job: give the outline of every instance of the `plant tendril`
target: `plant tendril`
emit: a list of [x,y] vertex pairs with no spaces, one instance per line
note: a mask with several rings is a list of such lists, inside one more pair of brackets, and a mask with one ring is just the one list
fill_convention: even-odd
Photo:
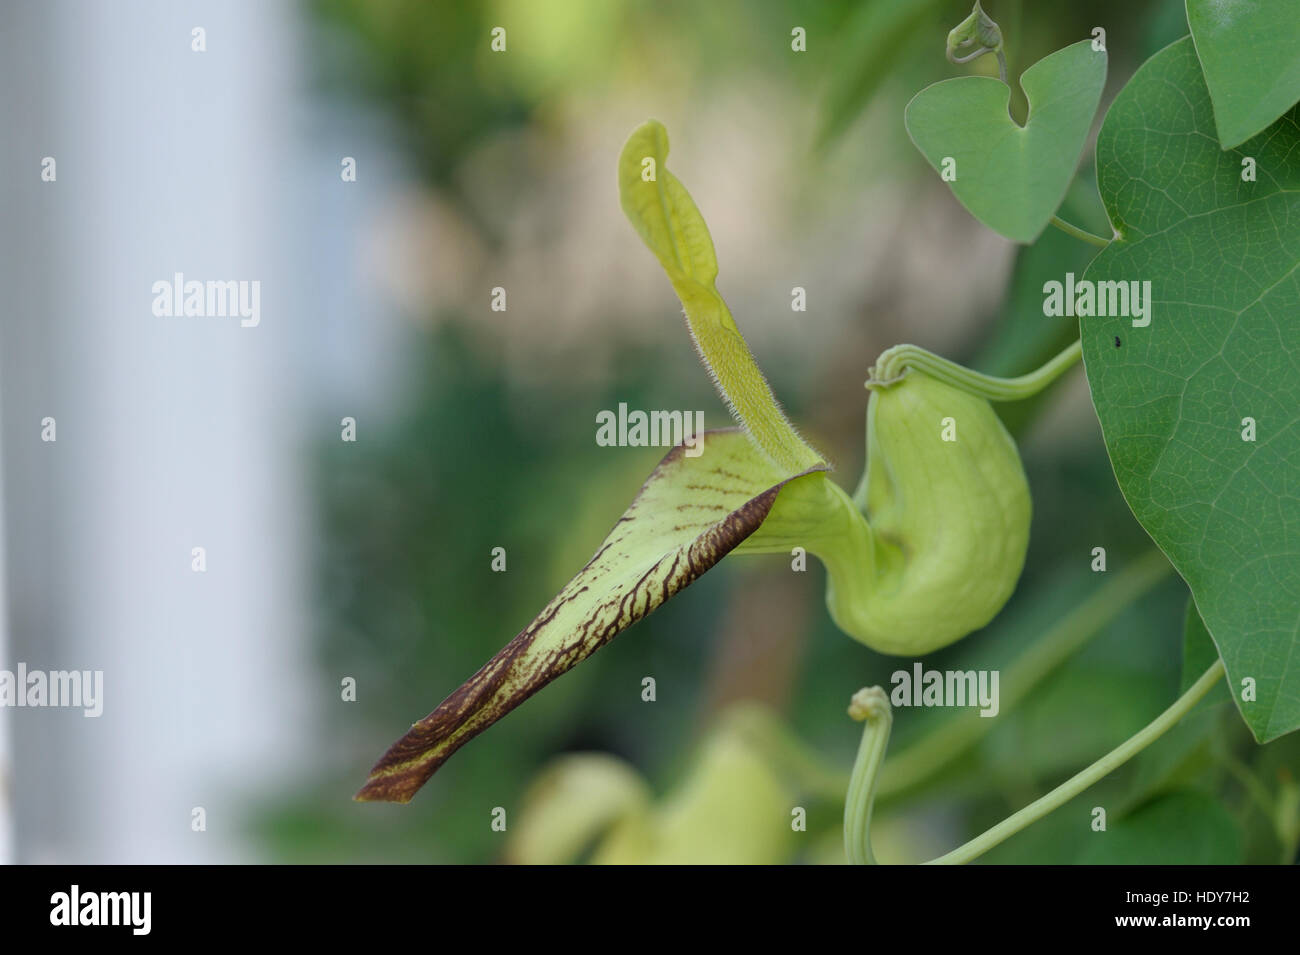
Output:
[[881,687],[862,688],[853,696],[848,709],[849,716],[856,721],[864,721],[864,727],[845,802],[844,823],[845,852],[850,865],[877,864],[870,846],[870,823],[877,779],[888,745],[892,724],[892,713],[887,695]]
[[974,371],[914,345],[897,345],[883,352],[871,370],[866,385],[867,389],[887,388],[899,382],[908,370],[914,368],[950,385],[990,401],[1016,401],[1031,397],[1049,385],[1081,357],[1081,341],[1076,341],[1038,369],[1017,378],[999,378]]

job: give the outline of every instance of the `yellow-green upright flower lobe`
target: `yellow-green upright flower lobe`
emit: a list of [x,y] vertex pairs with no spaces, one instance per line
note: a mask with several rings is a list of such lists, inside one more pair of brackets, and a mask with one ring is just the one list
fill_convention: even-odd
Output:
[[666,129],[653,119],[634,130],[624,146],[619,164],[620,197],[625,214],[660,262],[683,306],[692,338],[719,391],[747,433],[779,470],[792,474],[822,465],[821,456],[804,442],[786,418],[715,285],[719,267],[707,225],[687,190],[665,165],[669,146]]

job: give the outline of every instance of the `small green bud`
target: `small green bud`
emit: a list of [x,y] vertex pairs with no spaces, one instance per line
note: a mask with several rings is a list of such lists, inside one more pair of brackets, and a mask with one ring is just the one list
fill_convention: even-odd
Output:
[[652,799],[651,789],[633,767],[616,757],[598,753],[572,753],[559,757],[536,778],[525,793],[517,822],[511,827],[505,852],[506,861],[517,864],[566,864],[575,860],[586,847],[609,830],[630,819],[638,819],[649,813]]
[[[640,843],[646,851],[638,861],[644,864],[779,864],[789,861],[796,847],[789,822],[794,793],[773,764],[745,733],[724,722],[706,739],[689,778],[656,809],[650,838]],[[623,849],[640,841],[624,833],[614,833],[592,860],[597,862],[630,861]]]
[[998,24],[985,13],[977,0],[970,15],[961,23],[950,31],[947,38],[946,55],[948,60],[955,64],[964,64],[986,53],[1001,51],[1003,43],[1002,35]]
[[632,766],[619,759],[601,754],[569,754],[554,761],[530,786],[506,852],[507,861],[524,864],[562,864],[577,861],[587,847],[593,864],[777,864],[789,862],[798,848],[790,821],[797,790],[789,771],[764,745],[762,721],[777,722],[776,716],[753,704],[736,704],[723,714],[706,736],[686,778],[659,803],[652,802],[650,788]]

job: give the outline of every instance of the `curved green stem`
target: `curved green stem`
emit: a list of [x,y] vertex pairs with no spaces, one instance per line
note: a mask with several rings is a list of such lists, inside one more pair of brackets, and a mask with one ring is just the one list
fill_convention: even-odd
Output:
[[[1004,673],[1001,708],[1004,712],[1017,705],[1029,692],[1131,604],[1149,591],[1172,572],[1172,566],[1159,550],[1154,548],[1094,591],[1030,646]],[[981,718],[975,713],[962,713],[889,759],[884,767],[877,794],[879,798],[887,799],[912,788],[930,778],[984,737],[997,721]]]
[[868,389],[890,386],[900,380],[908,369],[915,368],[936,379],[990,401],[1011,401],[1029,398],[1049,385],[1081,357],[1081,341],[1076,341],[1038,369],[1016,378],[998,378],[971,370],[914,345],[900,345],[889,348],[880,355],[866,383]]
[[878,686],[859,690],[853,697],[849,707],[849,715],[854,719],[865,723],[845,802],[844,819],[844,836],[846,857],[851,865],[876,864],[870,845],[870,824],[876,780],[887,749],[892,723],[892,715],[888,698],[883,689]]
[[1105,248],[1110,244],[1110,240],[1087,231],[1068,222],[1054,215],[1049,222],[1061,231],[1076,238],[1098,247]]
[[962,864],[973,860],[1070,800],[1113,771],[1156,740],[1177,723],[1202,699],[1224,674],[1223,662],[1218,660],[1173,704],[1151,723],[1111,752],[1050,792],[965,844],[927,864]]

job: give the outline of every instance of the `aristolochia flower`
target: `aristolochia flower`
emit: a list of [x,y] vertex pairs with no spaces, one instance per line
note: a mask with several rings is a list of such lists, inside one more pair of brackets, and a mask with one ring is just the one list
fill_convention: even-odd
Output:
[[669,140],[662,125],[651,120],[632,133],[619,160],[619,184],[623,210],[664,269],[684,307],[687,324],[703,362],[741,427],[707,432],[700,456],[685,455],[680,445],[665,457],[589,562],[521,633],[383,754],[357,799],[406,802],[459,747],[698,578],[734,549],[763,554],[801,547],[822,559],[828,570],[827,606],[840,629],[880,652],[918,654],[946,645],[989,622],[1009,598],[1024,563],[1030,512],[1028,488],[1016,448],[985,398],[1019,397],[1024,384],[991,381],[907,345],[883,354],[869,386],[867,473],[853,498],[829,479],[827,462],[796,433],[775,399],[716,286],[717,262],[707,226],[687,191],[665,166]]

